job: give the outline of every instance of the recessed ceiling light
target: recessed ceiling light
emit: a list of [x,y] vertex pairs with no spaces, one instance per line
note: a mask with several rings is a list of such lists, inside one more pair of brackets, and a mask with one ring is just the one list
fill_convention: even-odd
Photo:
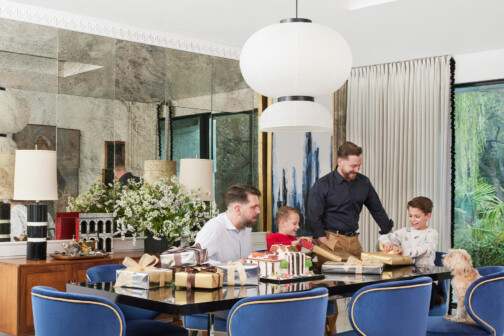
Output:
[[345,9],[350,10],[354,10],[372,6],[383,4],[385,3],[397,1],[398,0],[330,0],[333,2],[337,5]]

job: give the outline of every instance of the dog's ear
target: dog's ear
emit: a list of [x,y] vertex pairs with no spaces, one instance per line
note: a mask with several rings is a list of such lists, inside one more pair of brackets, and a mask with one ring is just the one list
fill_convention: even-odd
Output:
[[466,252],[468,251],[462,251],[464,252],[462,255],[464,262],[465,267],[464,271],[465,273],[469,273],[473,267],[472,266],[472,260],[471,256]]

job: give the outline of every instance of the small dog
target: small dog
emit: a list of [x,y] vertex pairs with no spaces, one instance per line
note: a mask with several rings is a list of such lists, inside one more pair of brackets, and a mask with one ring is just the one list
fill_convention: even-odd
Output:
[[453,273],[452,285],[456,292],[458,300],[456,315],[445,315],[445,319],[452,321],[470,324],[476,324],[467,312],[465,306],[465,295],[468,288],[475,280],[481,277],[477,270],[472,267],[472,260],[470,255],[463,249],[452,249],[443,257],[442,262],[445,268],[449,269]]

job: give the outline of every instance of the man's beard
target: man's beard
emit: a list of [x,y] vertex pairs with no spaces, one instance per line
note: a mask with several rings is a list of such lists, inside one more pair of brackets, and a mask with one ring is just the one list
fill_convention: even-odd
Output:
[[256,223],[255,221],[251,220],[247,221],[244,221],[242,222],[244,227],[247,228],[251,228],[255,227]]
[[343,172],[343,177],[345,180],[349,180],[350,181],[355,180],[355,179],[357,175],[358,174],[344,173]]

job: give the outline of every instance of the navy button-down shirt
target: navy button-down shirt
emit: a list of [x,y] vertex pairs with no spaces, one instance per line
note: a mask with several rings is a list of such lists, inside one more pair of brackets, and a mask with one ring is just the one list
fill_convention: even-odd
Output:
[[381,229],[380,234],[388,233],[392,229],[393,223],[389,218],[376,192],[369,179],[365,176],[359,173],[353,181],[346,181],[336,170],[324,176],[316,181],[310,191],[308,202],[307,221],[312,231],[314,239],[325,236],[325,230],[346,232],[358,230],[359,226],[358,223],[361,210],[364,204],[368,208],[371,214]]

